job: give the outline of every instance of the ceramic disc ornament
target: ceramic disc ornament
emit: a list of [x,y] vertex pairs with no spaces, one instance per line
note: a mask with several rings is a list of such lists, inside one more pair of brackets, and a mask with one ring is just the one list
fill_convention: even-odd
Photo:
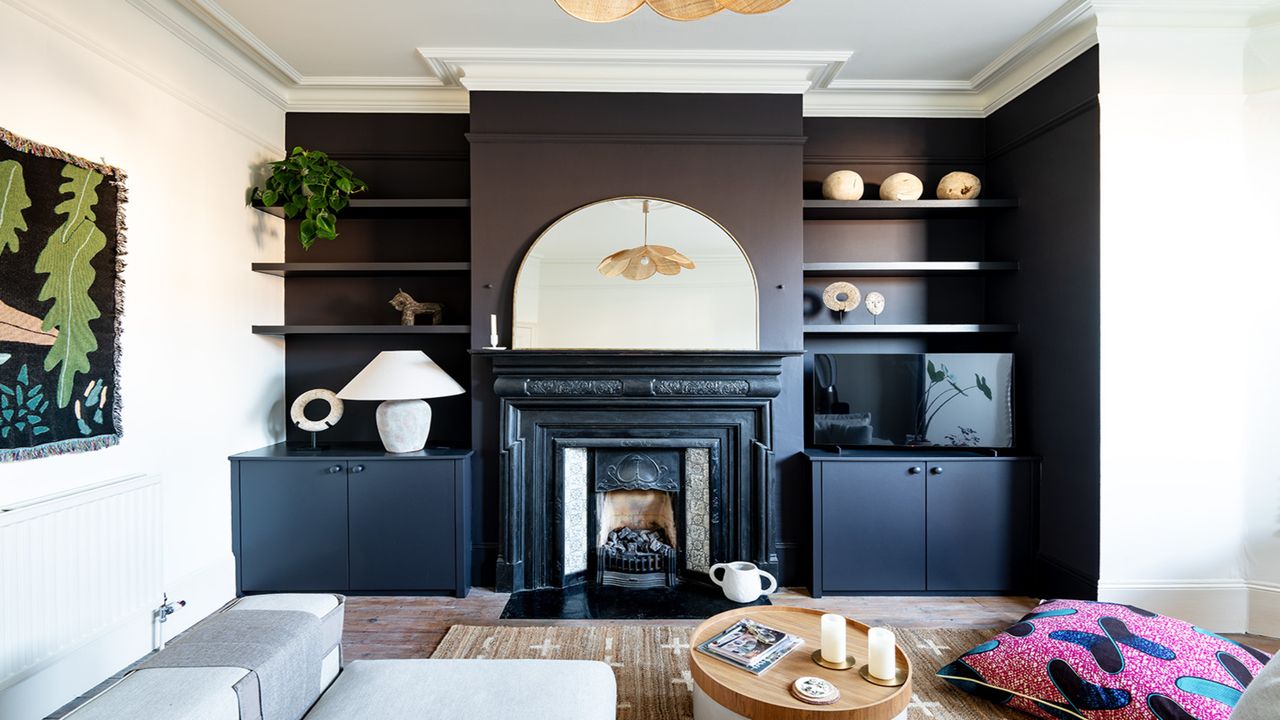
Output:
[[[341,420],[344,412],[344,403],[332,390],[320,388],[304,392],[292,404],[290,410],[290,416],[295,425],[305,432],[320,432],[331,428]],[[305,410],[308,404],[316,400],[325,402],[329,407],[329,412],[325,417],[319,420],[310,420],[306,417]]]
[[958,171],[947,174],[941,180],[937,189],[937,199],[954,200],[968,200],[977,199],[982,189],[982,184],[978,177],[970,173]]
[[903,172],[891,175],[882,182],[880,189],[880,196],[882,200],[891,201],[910,201],[919,200],[923,193],[923,183],[919,178],[910,173]]
[[859,289],[851,283],[842,281],[833,283],[826,288],[823,293],[823,301],[828,309],[838,312],[846,312],[857,308],[861,302],[861,294]]
[[879,291],[873,291],[868,293],[865,299],[866,309],[874,316],[878,316],[882,314],[885,308],[885,298]]
[[846,170],[840,170],[832,173],[824,179],[822,187],[823,198],[835,200],[852,201],[860,200],[863,196],[865,187],[863,179],[857,172]]
[[835,703],[840,697],[840,690],[830,682],[821,678],[810,676],[805,676],[796,679],[791,686],[791,693],[798,699],[806,703],[817,705],[826,705]]

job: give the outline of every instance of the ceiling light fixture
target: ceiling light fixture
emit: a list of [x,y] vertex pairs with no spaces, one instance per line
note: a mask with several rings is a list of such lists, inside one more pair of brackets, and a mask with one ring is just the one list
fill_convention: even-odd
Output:
[[726,9],[739,14],[761,14],[775,10],[787,4],[790,0],[555,0],[561,9],[575,18],[594,23],[608,23],[627,17],[646,4],[658,14],[669,19],[681,21],[695,20],[712,15]]
[[604,258],[597,267],[598,271],[607,278],[622,276],[628,279],[637,281],[647,279],[657,273],[665,275],[678,275],[682,269],[695,269],[695,264],[688,258],[671,247],[648,244],[647,236],[650,201],[645,199],[642,205],[644,224],[644,242],[642,246],[618,251]]

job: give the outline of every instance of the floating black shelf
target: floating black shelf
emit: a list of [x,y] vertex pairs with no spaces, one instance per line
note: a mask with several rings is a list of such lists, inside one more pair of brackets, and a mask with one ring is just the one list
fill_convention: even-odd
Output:
[[390,325],[253,325],[252,330],[253,334],[282,336],[295,335],[423,335],[440,334],[469,335],[471,329],[470,325],[418,325],[412,326]]
[[836,325],[805,325],[804,334],[870,334],[893,335],[943,334],[981,334],[1018,333],[1018,326],[1014,324],[930,324]]
[[929,262],[891,261],[884,262],[805,263],[802,268],[806,276],[866,276],[899,277],[937,275],[950,275],[976,273],[1009,272],[1018,270],[1018,262],[977,261]]
[[[438,213],[449,213],[470,208],[469,198],[416,198],[382,199],[352,198],[348,207],[338,213],[340,219],[349,218],[367,218],[417,216],[425,212]],[[284,217],[283,207],[277,206],[265,206],[255,200],[252,206],[263,212],[279,217]]]
[[252,264],[252,271],[282,277],[392,275],[434,273],[466,272],[470,270],[470,262],[288,262],[280,263],[261,262]]
[[967,213],[983,210],[1017,208],[1017,199],[939,200],[935,199],[908,201],[861,200],[855,201],[822,200],[804,200],[803,211],[805,220],[832,220],[878,218],[884,219],[899,218],[923,218],[954,213]]

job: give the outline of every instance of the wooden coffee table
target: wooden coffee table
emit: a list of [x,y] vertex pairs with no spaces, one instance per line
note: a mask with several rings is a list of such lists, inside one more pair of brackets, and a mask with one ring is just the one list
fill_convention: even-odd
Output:
[[[822,611],[796,607],[756,606],[735,609],[712,617],[699,626],[693,636],[690,657],[690,669],[694,682],[694,715],[696,720],[731,720],[738,717],[759,720],[889,720],[904,716],[912,695],[911,664],[900,648],[896,651],[898,669],[907,671],[907,682],[901,687],[882,687],[864,680],[856,669],[840,671],[823,668],[811,660],[812,651],[820,649],[820,619]],[[763,674],[758,676],[697,651],[698,646],[743,617],[749,617],[771,627],[803,637],[804,643]],[[832,682],[841,692],[840,700],[830,705],[811,705],[796,699],[789,689],[795,679],[803,676],[815,676]],[[847,649],[857,660],[859,668],[867,662],[867,626],[848,619]]]

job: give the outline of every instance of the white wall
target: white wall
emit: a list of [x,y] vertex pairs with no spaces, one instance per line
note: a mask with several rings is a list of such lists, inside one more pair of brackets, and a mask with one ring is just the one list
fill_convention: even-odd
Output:
[[[282,256],[282,223],[243,206],[258,165],[283,153],[283,110],[233,77],[126,0],[6,0],[0,3],[0,67],[5,68],[0,103],[0,125],[31,139],[124,168],[128,175],[128,244],[121,386],[124,436],[120,445],[103,451],[0,465],[0,506],[136,472],[163,477],[166,591],[190,604],[167,625],[171,633],[186,627],[234,595],[230,533],[227,455],[282,439],[283,349],[280,342],[250,335],[249,324],[280,322],[284,293],[278,279],[249,272],[250,262]],[[94,655],[41,692],[45,708],[29,707],[14,719],[42,716],[136,658],[151,642],[145,625],[93,650]],[[176,4],[165,0],[153,5],[182,19]]]
[[[1266,199],[1258,162],[1263,130],[1245,90],[1248,20],[1222,13],[1190,18],[1165,11],[1099,12],[1102,166],[1102,544],[1100,596],[1132,602],[1224,631],[1245,631],[1249,616],[1251,566],[1244,552],[1246,514],[1263,514],[1258,501],[1270,502],[1270,528],[1274,531],[1277,512],[1273,453],[1280,382],[1272,377],[1277,306],[1266,260],[1275,258],[1278,237],[1260,209]],[[1275,544],[1253,543],[1278,567]]]
[[[1280,305],[1275,296],[1276,269],[1280,267],[1280,202],[1276,200],[1277,172],[1280,167],[1280,19],[1252,31],[1246,54],[1246,121],[1256,220],[1262,229],[1249,260],[1248,280],[1263,292],[1271,288],[1269,296],[1257,307],[1257,324],[1244,336],[1249,340],[1247,355],[1261,372],[1274,366],[1280,358]],[[1272,636],[1280,636],[1280,466],[1275,462],[1276,436],[1280,429],[1280,404],[1277,400],[1279,382],[1271,379],[1264,390],[1247,393],[1244,505],[1245,577],[1249,586],[1249,631]]]

